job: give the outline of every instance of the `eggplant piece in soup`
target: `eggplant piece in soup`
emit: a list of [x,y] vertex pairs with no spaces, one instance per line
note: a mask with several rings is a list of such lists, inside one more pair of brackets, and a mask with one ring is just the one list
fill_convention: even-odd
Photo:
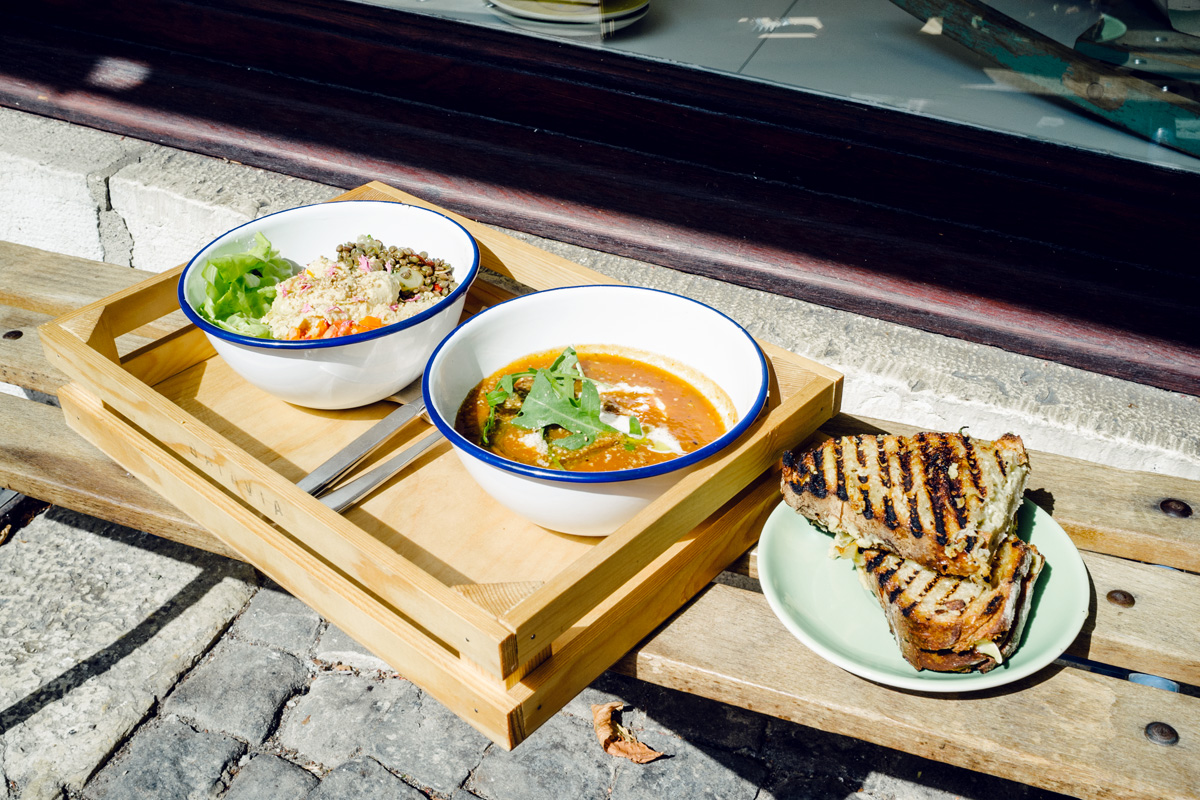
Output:
[[543,352],[520,358],[474,386],[457,412],[455,429],[470,441],[508,459],[534,466],[575,471],[608,471],[632,469],[666,461],[701,448],[724,434],[736,421],[730,401],[718,387],[701,375],[680,375],[690,371],[652,354],[625,348],[593,346]]

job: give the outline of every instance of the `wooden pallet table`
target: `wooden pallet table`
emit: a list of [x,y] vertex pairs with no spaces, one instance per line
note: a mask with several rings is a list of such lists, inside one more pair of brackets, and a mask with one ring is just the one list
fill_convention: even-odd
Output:
[[[815,656],[782,627],[759,592],[718,583],[708,587],[617,661],[614,668],[644,680],[944,762],[1081,797],[1193,798],[1200,795],[1200,698],[1188,687],[1200,684],[1200,542],[1200,514],[1183,515],[1187,508],[1200,510],[1200,483],[1127,471],[1035,451],[1030,489],[1081,548],[1092,584],[1091,614],[1068,653],[1099,664],[1100,672],[1057,663],[1019,683],[980,693],[935,696],[895,690],[858,679]],[[70,430],[58,408],[0,393],[0,487],[232,557],[239,554]],[[68,379],[44,359],[37,326],[146,279],[145,273],[0,243],[0,380],[54,396]],[[821,427],[824,433],[912,431],[897,423],[839,415]],[[1185,692],[1172,693],[1106,675],[1133,669],[1185,683]],[[754,577],[757,565],[753,548],[729,567]],[[588,667],[598,672],[612,662],[607,653]],[[149,328],[135,332],[150,342],[164,331]]]

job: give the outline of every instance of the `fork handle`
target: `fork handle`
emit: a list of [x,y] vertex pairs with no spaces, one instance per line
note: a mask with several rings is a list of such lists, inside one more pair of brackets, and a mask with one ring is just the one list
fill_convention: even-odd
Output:
[[304,478],[297,482],[297,486],[311,495],[318,496],[326,489],[372,453],[398,430],[425,410],[424,398],[411,403],[399,406]]
[[444,438],[442,433],[436,429],[423,438],[404,449],[400,453],[364,475],[319,498],[322,503],[340,513],[399,472],[424,451]]

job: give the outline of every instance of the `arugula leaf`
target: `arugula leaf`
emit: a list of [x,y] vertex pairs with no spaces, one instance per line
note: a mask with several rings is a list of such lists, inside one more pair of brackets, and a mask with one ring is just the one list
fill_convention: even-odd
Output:
[[254,244],[247,251],[211,258],[204,266],[201,273],[205,283],[206,298],[198,310],[210,322],[231,332],[262,338],[271,338],[269,327],[262,323],[261,319],[276,297],[276,285],[292,275],[291,264],[283,259],[261,232],[256,232]]
[[[549,367],[505,375],[487,397],[491,409],[483,427],[482,439],[485,445],[495,424],[495,410],[513,394],[515,379],[533,376],[532,388],[522,402],[520,411],[512,420],[512,424],[528,430],[545,430],[548,426],[556,425],[568,431],[570,435],[555,440],[554,445],[565,450],[576,450],[592,443],[600,433],[619,431],[600,420],[601,400],[595,383],[583,374],[573,347],[568,347]],[[580,391],[576,397],[576,385]]]

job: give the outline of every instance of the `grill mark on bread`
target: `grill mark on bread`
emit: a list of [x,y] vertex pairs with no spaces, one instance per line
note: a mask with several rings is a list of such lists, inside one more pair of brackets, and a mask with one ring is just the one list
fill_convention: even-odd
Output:
[[856,462],[859,468],[856,477],[860,484],[866,484],[869,480],[869,475],[866,470],[866,454],[863,445],[863,435],[856,435],[854,439]]
[[[868,488],[859,489],[863,500],[863,505],[862,516],[866,519],[870,520],[874,518],[874,512],[870,497],[870,493]],[[860,476],[860,480],[866,479],[864,476]]]
[[890,462],[886,450],[885,437],[877,437],[876,455],[879,467],[878,472],[881,484],[884,487],[885,491],[891,488]]
[[986,499],[987,495],[987,488],[983,479],[982,470],[979,463],[978,453],[974,442],[968,435],[963,433],[964,455],[975,491],[981,498]]
[[931,510],[938,544],[944,547],[948,541],[945,517],[945,501],[944,470],[937,469],[936,452],[931,451],[928,435],[918,434],[919,445],[924,461],[926,483],[925,488],[931,504]]
[[883,499],[884,513],[884,521],[888,528],[894,530],[900,525],[897,517],[890,497],[885,496]]
[[901,486],[904,494],[911,494],[914,482],[914,475],[912,463],[913,451],[905,449],[900,455]]
[[[962,529],[966,527],[968,519],[968,514],[966,506],[966,493],[965,489],[967,476],[963,474],[966,462],[965,453],[970,451],[969,443],[957,437],[950,437],[944,436],[940,438],[944,444],[946,461],[944,465],[949,481],[949,493],[950,505],[954,511],[958,529]],[[970,475],[970,467],[966,466],[965,471]]]
[[950,596],[957,590],[958,586],[956,581],[939,579],[934,585],[940,585],[942,589],[942,595],[932,601],[936,607],[935,613],[943,610]]
[[832,447],[835,464],[836,476],[836,494],[839,499],[846,502],[849,498],[847,493],[845,477],[844,449],[845,439],[835,440]]
[[818,498],[824,498],[827,494],[827,490],[824,473],[824,448],[822,447],[817,449],[812,453],[813,465],[811,476],[808,482],[808,490]]
[[916,496],[908,496],[909,518],[909,525],[910,531],[915,538],[919,539],[924,536],[924,530],[920,520],[919,509]]
[[1004,461],[1004,456],[998,447],[993,453],[996,462],[1002,477],[1007,477],[1007,468]]

